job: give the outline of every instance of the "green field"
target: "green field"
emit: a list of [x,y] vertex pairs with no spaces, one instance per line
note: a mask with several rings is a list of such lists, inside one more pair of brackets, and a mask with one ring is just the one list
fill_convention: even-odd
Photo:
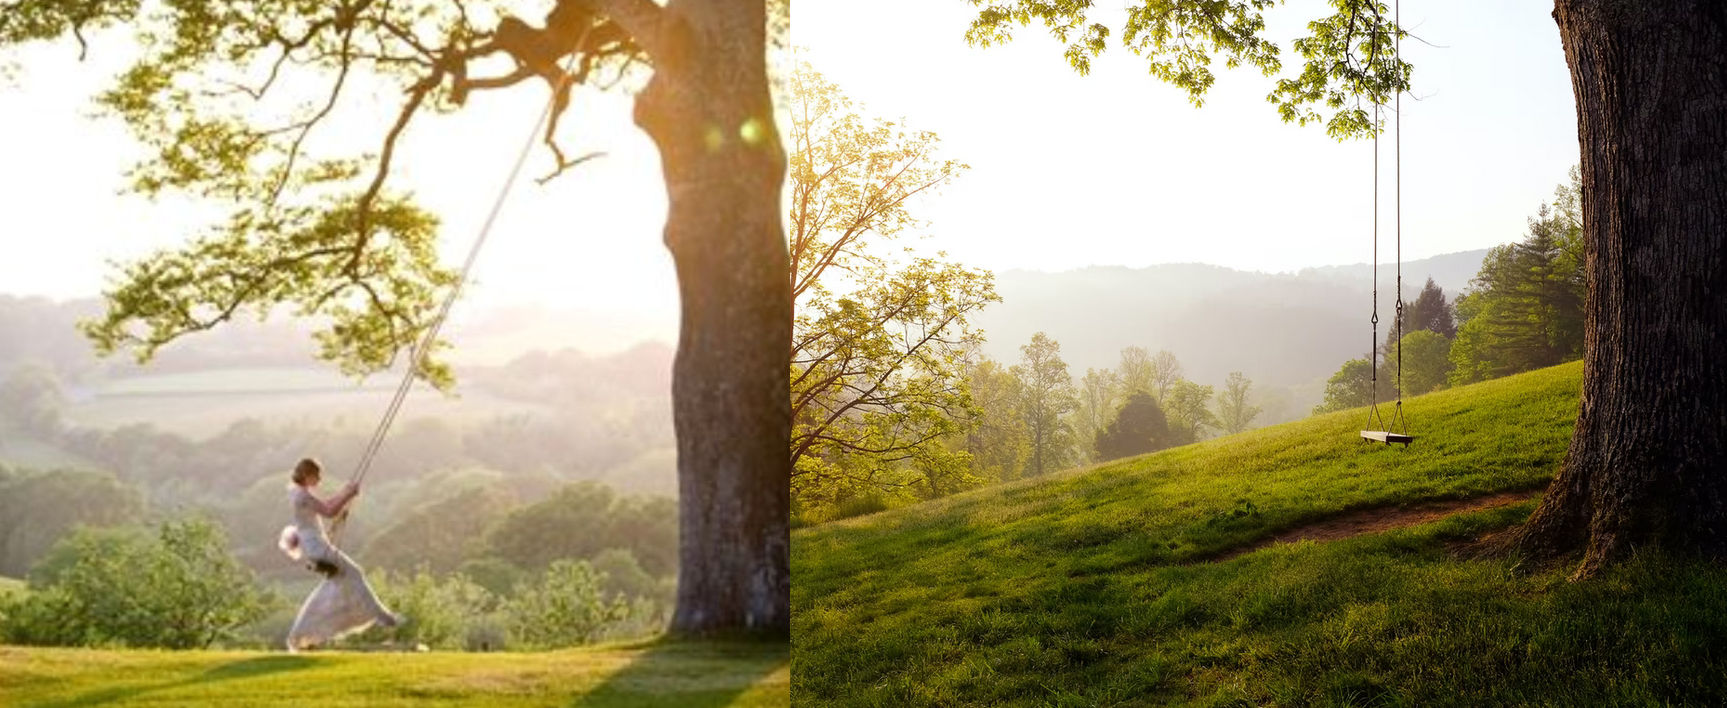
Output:
[[[64,414],[70,424],[83,427],[112,428],[145,422],[165,431],[201,439],[219,433],[235,421],[252,418],[273,422],[303,421],[319,425],[343,419],[358,429],[369,430],[386,407],[399,381],[395,375],[373,375],[362,383],[327,369],[279,367],[232,369],[130,376],[104,381],[66,407]],[[478,421],[501,415],[545,413],[544,406],[501,398],[468,388],[460,388],[457,396],[447,396],[418,383],[406,404],[404,420],[430,416],[453,421]]]
[[0,647],[0,705],[11,706],[419,706],[687,706],[705,708],[789,705],[787,651],[784,643],[740,644],[643,644],[525,654],[395,653],[310,653],[126,651]]
[[1642,705],[1727,703],[1727,571],[1717,565],[1644,554],[1597,581],[1571,584],[1565,567],[1531,568],[1509,558],[1468,559],[1456,553],[1472,539],[1523,520],[1535,501],[1342,540],[1275,545],[1216,563],[1208,560],[1309,523],[1363,510],[1542,488],[1561,460],[1576,414],[1582,366],[1572,364],[1412,399],[1404,405],[1418,442],[1407,449],[1364,443],[1357,437],[1363,410],[1327,415],[1047,478],[1007,484],[916,506],[801,530],[793,533],[794,689],[800,704],[875,705]]

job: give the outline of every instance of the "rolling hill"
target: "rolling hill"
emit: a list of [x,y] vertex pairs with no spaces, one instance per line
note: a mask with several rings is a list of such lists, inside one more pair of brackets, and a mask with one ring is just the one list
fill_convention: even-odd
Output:
[[[1595,582],[1567,583],[1568,567],[1526,568],[1513,558],[1477,558],[1461,553],[1473,539],[1523,520],[1562,459],[1577,410],[1582,365],[1575,363],[1406,400],[1416,444],[1406,449],[1361,442],[1357,434],[1364,411],[1345,411],[1042,478],[992,487],[920,505],[800,530],[793,535],[793,692],[799,701],[840,705],[1298,705],[1719,704],[1727,699],[1727,571],[1715,564],[1644,554]],[[1429,506],[1435,501],[1504,497],[1509,491],[1525,501],[1342,540],[1256,546],[1317,522]]]
[[[1011,364],[1034,332],[1043,331],[1062,344],[1062,355],[1076,378],[1088,368],[1115,367],[1122,347],[1141,346],[1153,351],[1169,349],[1181,360],[1188,378],[1203,384],[1220,384],[1230,371],[1241,371],[1262,387],[1295,388],[1291,411],[1304,412],[1319,400],[1324,382],[1348,358],[1365,356],[1369,343],[1372,267],[1362,264],[1310,268],[1294,273],[1248,272],[1202,264],[1167,264],[1142,268],[1093,267],[1061,272],[1011,270],[998,273],[995,286],[1004,300],[985,309],[975,320],[988,336],[985,354]],[[1413,298],[1428,276],[1454,298],[1478,271],[1486,250],[1476,250],[1411,261],[1403,265],[1406,295]],[[1387,330],[1394,302],[1394,267],[1383,263],[1380,269],[1381,335]]]

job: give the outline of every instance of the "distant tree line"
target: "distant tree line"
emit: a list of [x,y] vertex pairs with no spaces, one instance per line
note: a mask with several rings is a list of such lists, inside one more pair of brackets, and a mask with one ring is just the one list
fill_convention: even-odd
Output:
[[[1166,349],[1153,354],[1141,346],[1125,348],[1115,369],[1089,369],[1076,383],[1060,353],[1060,344],[1041,331],[1022,347],[1019,362],[1008,365],[983,356],[975,347],[965,352],[951,386],[965,394],[969,403],[950,421],[954,432],[933,442],[967,464],[958,470],[919,467],[915,460],[874,460],[857,453],[835,464],[892,471],[843,483],[794,486],[804,523],[880,510],[902,502],[932,498],[985,484],[1044,475],[1078,465],[1110,461],[1250,429],[1261,410],[1254,402],[1253,382],[1241,372],[1232,372],[1219,388],[1186,379],[1179,359]],[[875,483],[897,475],[921,480],[947,475],[945,482],[908,485]]]
[[1327,382],[1324,401],[1314,409],[1318,413],[1347,409],[1391,399],[1399,393],[1415,395],[1549,366],[1581,358],[1584,339],[1584,302],[1586,294],[1579,174],[1573,167],[1569,182],[1558,186],[1553,202],[1541,205],[1522,241],[1491,248],[1469,290],[1450,301],[1430,278],[1414,300],[1406,303],[1401,341],[1392,327],[1378,353],[1378,370],[1365,357],[1348,361]]

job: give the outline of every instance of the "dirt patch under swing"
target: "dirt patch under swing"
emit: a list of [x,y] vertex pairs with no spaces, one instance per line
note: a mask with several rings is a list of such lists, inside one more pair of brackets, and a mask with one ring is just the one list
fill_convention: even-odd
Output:
[[1456,514],[1502,507],[1535,498],[1544,490],[1543,489],[1503,492],[1481,497],[1424,502],[1357,510],[1295,528],[1247,545],[1230,549],[1194,562],[1220,562],[1273,545],[1308,540],[1323,542],[1418,525]]

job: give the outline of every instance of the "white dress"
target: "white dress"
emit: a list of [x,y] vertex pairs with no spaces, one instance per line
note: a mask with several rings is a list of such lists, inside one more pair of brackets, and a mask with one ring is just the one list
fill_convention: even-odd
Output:
[[317,512],[316,501],[304,487],[294,485],[290,492],[294,513],[294,523],[284,528],[279,545],[290,558],[308,563],[323,560],[336,566],[337,572],[321,581],[303,603],[287,637],[287,647],[290,652],[332,641],[342,636],[364,630],[376,622],[390,627],[398,620],[378,599],[364,577],[363,570],[344,553],[332,545],[325,531],[323,520]]

